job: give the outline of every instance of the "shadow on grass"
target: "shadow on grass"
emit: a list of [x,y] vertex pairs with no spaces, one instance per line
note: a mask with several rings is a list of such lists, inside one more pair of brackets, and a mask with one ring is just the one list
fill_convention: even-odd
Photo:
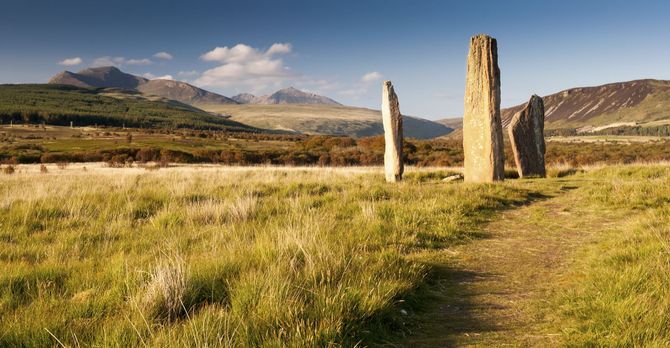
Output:
[[[490,308],[493,304],[472,301],[473,297],[479,295],[472,292],[470,285],[499,275],[455,268],[449,256],[442,258],[416,261],[428,267],[429,271],[424,282],[414,289],[398,296],[396,303],[393,307],[398,313],[393,313],[388,317],[394,324],[383,328],[379,327],[380,322],[375,322],[375,327],[366,332],[377,332],[382,335],[373,336],[363,335],[362,340],[365,345],[383,347],[448,347],[455,346],[463,336],[476,335],[486,332],[494,332],[502,329],[498,324],[476,314]],[[523,201],[505,201],[501,207],[486,210],[477,224],[478,229],[465,232],[468,238],[459,242],[445,243],[442,248],[480,239],[487,239],[493,236],[484,229],[493,217],[505,211],[515,210],[528,205],[553,198],[560,194],[578,188],[574,186],[562,186],[557,194],[547,194],[539,192],[530,192]]]
[[379,347],[455,347],[461,336],[474,335],[484,332],[493,332],[501,329],[496,323],[484,320],[475,313],[491,307],[487,304],[470,300],[475,294],[468,292],[468,285],[496,275],[476,272],[465,270],[455,269],[445,264],[430,264],[431,269],[424,283],[417,288],[398,297],[393,309],[384,310],[383,316],[378,316],[366,325],[365,329],[359,336],[364,346]]

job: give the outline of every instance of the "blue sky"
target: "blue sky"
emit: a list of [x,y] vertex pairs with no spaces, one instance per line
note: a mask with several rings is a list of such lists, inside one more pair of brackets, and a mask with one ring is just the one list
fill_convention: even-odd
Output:
[[76,71],[92,65],[115,64],[126,72],[153,77],[170,76],[228,96],[249,91],[259,94],[271,92],[281,87],[293,86],[329,96],[345,104],[379,108],[382,78],[392,80],[398,93],[402,113],[434,119],[462,114],[466,56],[470,35],[486,33],[498,39],[503,107],[525,102],[533,94],[546,95],[566,88],[645,78],[670,79],[670,2],[664,1],[431,1],[388,0],[324,1],[173,1],[7,0],[0,7],[0,83],[46,82],[49,77],[62,70]]

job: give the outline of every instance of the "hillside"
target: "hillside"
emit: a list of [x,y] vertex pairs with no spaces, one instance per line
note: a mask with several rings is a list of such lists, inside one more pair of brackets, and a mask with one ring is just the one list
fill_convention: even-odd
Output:
[[435,122],[442,124],[455,130],[460,129],[462,128],[463,120],[460,116],[455,118],[449,118],[437,120]]
[[[357,137],[383,134],[383,126],[380,112],[376,110],[344,106],[326,105],[248,105],[203,105],[202,108],[209,111],[230,115],[233,120],[259,128],[280,130],[308,134],[318,134],[347,135]],[[404,121],[404,134],[408,137],[423,139],[433,138],[451,133],[452,129],[439,123],[419,118],[405,116]]]
[[112,87],[130,90],[137,89],[138,86],[149,81],[148,79],[130,74],[125,73],[115,67],[107,67],[87,68],[76,73],[68,71],[64,71],[56,75],[49,80],[48,84],[63,84],[72,85],[80,87],[94,87],[98,88],[107,87]]
[[240,104],[259,104],[262,98],[266,97],[265,96],[261,97],[258,97],[252,94],[248,93],[241,93],[230,98]]
[[123,72],[115,67],[99,67],[85,69],[75,73],[67,71],[62,72],[51,78],[48,83],[51,84],[58,84],[71,85],[79,87],[91,87],[98,88],[111,87],[129,90],[135,90],[149,95],[153,95],[175,100],[192,105],[200,103],[215,104],[236,104],[234,100],[218,94],[210,92],[181,81],[165,80],[161,79],[151,80]]
[[192,105],[203,104],[236,104],[235,101],[227,97],[214,93],[205,90],[180,81],[156,79],[158,80],[150,80],[143,84],[136,89],[147,95],[154,95],[175,100]]
[[[635,80],[637,81],[622,82],[593,87],[581,87],[569,89],[543,97],[546,112],[545,117],[545,128],[550,129],[576,129],[580,132],[594,132],[616,127],[655,127],[662,126],[670,122],[670,81],[654,80]],[[501,109],[502,124],[506,127],[512,117],[525,106],[525,103],[513,107]],[[457,130],[462,128],[462,118],[449,118],[435,121]]]
[[258,96],[248,93],[242,93],[231,98],[241,104],[310,104],[333,105],[343,105],[327,97],[302,91],[292,87],[288,87],[280,90],[270,95],[262,96]]
[[[567,128],[582,128],[587,130],[591,127],[615,126],[620,123],[628,124],[645,123],[662,120],[670,119],[670,81],[654,80],[649,79],[607,84],[602,86],[573,88],[543,97],[546,111],[546,121],[545,126],[550,129]],[[512,116],[522,108],[524,104],[502,110],[502,119],[505,126],[511,120]]]
[[28,84],[26,85],[0,85],[0,118],[5,124],[12,120],[16,122],[46,123],[57,125],[69,125],[70,121],[77,125],[101,125],[139,127],[159,127],[259,131],[256,129],[176,101],[155,97],[147,97],[135,92],[118,89],[99,89],[75,87],[70,85],[38,84]]

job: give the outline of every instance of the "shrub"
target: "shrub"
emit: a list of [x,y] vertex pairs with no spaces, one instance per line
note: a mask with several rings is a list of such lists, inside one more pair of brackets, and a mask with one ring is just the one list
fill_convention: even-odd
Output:
[[4,174],[10,175],[14,173],[15,173],[15,169],[14,165],[10,165],[12,164],[5,166],[3,169]]

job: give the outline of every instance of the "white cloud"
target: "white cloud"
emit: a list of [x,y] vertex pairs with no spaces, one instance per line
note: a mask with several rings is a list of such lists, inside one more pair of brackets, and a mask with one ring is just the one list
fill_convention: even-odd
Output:
[[261,91],[267,88],[279,86],[284,80],[293,75],[289,67],[285,66],[283,60],[274,56],[291,53],[292,47],[289,43],[275,43],[265,51],[243,44],[238,44],[232,47],[217,47],[201,56],[201,60],[221,63],[219,66],[206,70],[194,83],[199,86],[220,87],[242,86],[253,91]]
[[145,78],[152,80],[156,80],[160,79],[165,80],[174,80],[173,76],[168,74],[169,75],[157,76],[149,72],[148,72],[141,75]]
[[262,58],[263,54],[258,50],[250,46],[243,44],[237,44],[231,48],[227,47],[217,47],[201,56],[201,59],[207,61],[213,61],[225,63],[236,63],[248,60],[256,60]]
[[80,64],[84,61],[79,57],[74,57],[72,58],[68,58],[61,61],[58,64],[65,66],[75,66]]
[[103,57],[99,57],[93,60],[91,64],[92,67],[111,66],[134,65],[149,65],[153,63],[150,59],[146,58],[138,59],[127,59],[123,57],[117,57],[105,56]]
[[158,52],[153,55],[154,58],[165,60],[172,60],[173,58],[173,57],[170,53],[163,51],[159,52]]
[[292,49],[292,45],[289,43],[275,43],[267,50],[266,55],[270,55],[271,56],[277,54],[286,54],[291,53]]
[[364,74],[361,78],[361,82],[366,83],[370,83],[378,81],[382,79],[383,75],[378,72],[374,71]]

